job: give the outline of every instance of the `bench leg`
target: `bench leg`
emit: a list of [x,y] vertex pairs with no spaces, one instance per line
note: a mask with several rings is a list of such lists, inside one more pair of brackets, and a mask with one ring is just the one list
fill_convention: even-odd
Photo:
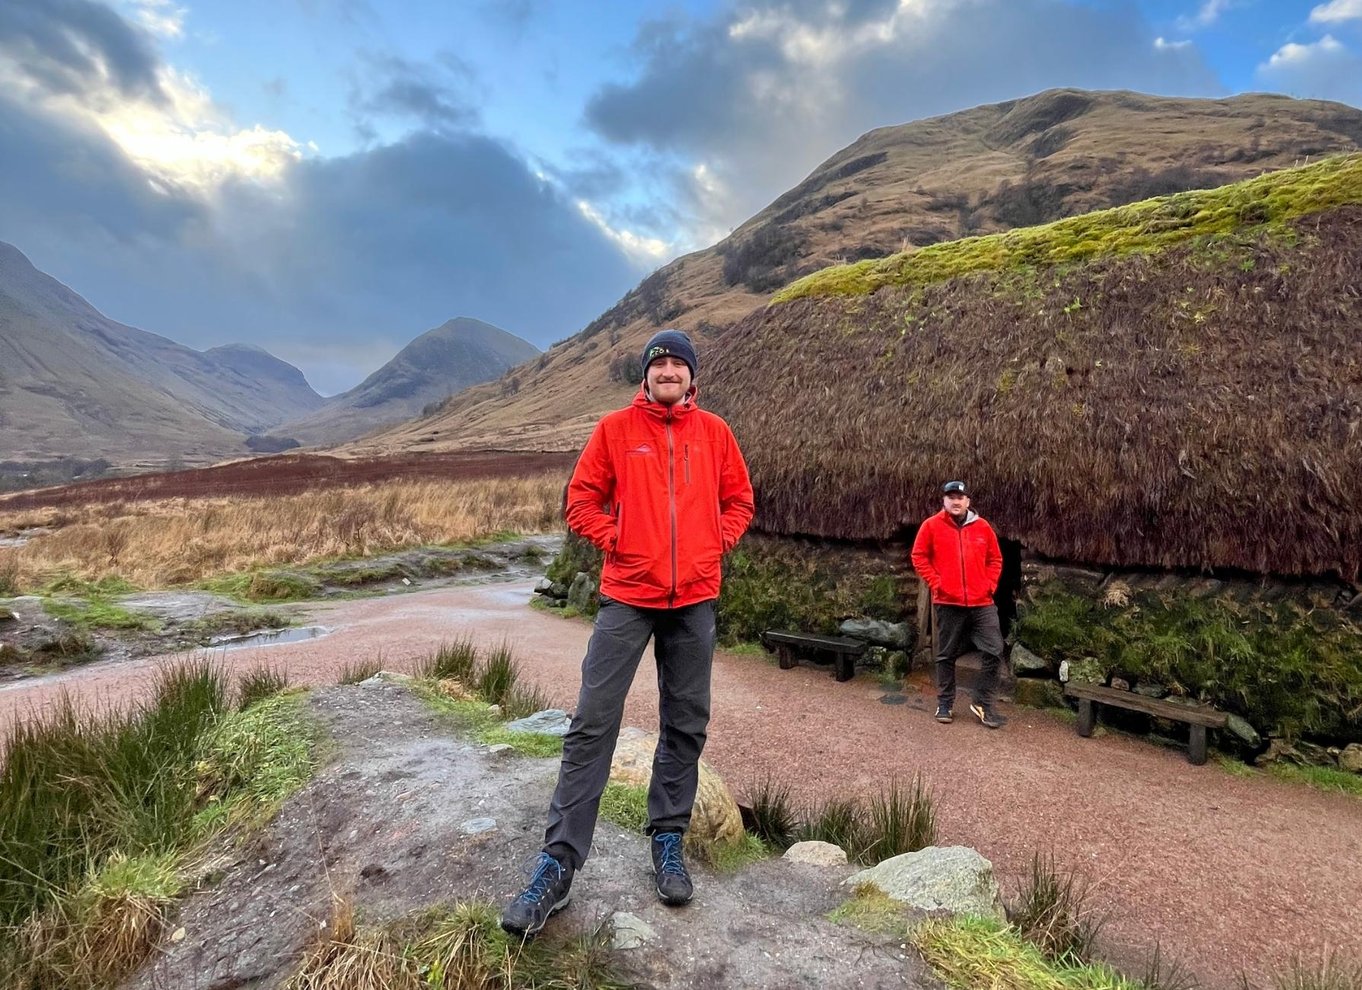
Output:
[[1207,761],[1207,728],[1203,725],[1190,725],[1188,759],[1194,765],[1204,765]]
[[797,666],[798,661],[793,651],[788,645],[780,644],[777,648],[779,669],[791,669]]
[[854,677],[855,659],[851,654],[839,653],[836,658],[836,681],[841,682],[849,681]]
[[1095,726],[1095,717],[1096,713],[1094,703],[1091,699],[1081,698],[1079,702],[1077,726],[1077,733],[1084,738],[1092,736]]

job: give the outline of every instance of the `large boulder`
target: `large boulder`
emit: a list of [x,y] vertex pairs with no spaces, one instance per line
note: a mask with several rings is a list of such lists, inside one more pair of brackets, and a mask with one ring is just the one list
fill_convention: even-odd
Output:
[[1339,768],[1350,772],[1362,774],[1362,744],[1352,743],[1343,748],[1338,757]]
[[569,605],[586,613],[592,609],[596,592],[596,586],[590,574],[583,572],[578,572],[570,586],[567,595]]
[[[729,789],[713,769],[701,759],[699,770],[699,783],[689,831],[689,840],[707,843],[731,843],[741,839],[743,832],[741,815],[736,802]],[[658,735],[633,727],[625,727],[620,732],[612,760],[610,780],[617,783],[645,788],[650,784],[652,764],[658,739]]]
[[1020,643],[1015,643],[1012,648],[1010,654],[1010,660],[1013,670],[1017,677],[1050,677],[1053,672],[1053,667],[1048,661],[1036,655]]
[[926,912],[946,911],[956,915],[970,915],[1005,920],[1005,911],[990,861],[970,847],[931,847],[890,858],[873,867],[854,874],[843,882],[844,886],[855,888],[863,884],[872,884],[892,899]]

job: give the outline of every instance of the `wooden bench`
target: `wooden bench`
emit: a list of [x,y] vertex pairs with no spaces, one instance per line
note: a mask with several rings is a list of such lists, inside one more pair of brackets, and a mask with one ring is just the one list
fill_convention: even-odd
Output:
[[1090,737],[1094,731],[1098,705],[1109,705],[1136,711],[1156,717],[1189,724],[1190,731],[1188,759],[1193,765],[1204,765],[1207,760],[1207,728],[1221,729],[1226,725],[1228,715],[1200,705],[1192,706],[1146,697],[1139,694],[1087,683],[1067,683],[1064,694],[1079,700],[1077,728],[1078,734],[1083,737]]
[[798,665],[798,652],[829,653],[834,655],[836,681],[841,682],[851,680],[854,675],[855,661],[866,651],[867,643],[852,638],[807,634],[791,631],[768,630],[763,635],[763,642],[766,647],[777,651],[780,669],[790,669]]

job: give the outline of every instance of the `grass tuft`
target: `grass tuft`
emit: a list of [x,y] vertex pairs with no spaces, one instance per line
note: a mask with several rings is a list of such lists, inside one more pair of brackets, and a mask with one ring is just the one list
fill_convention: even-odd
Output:
[[750,800],[754,822],[752,830],[756,837],[773,848],[783,850],[793,844],[799,826],[789,788],[768,775],[751,791]]
[[373,677],[383,670],[383,662],[381,656],[371,659],[349,662],[342,667],[338,677],[337,683],[343,685],[351,685],[360,683]]
[[[1348,959],[1336,952],[1328,951],[1318,960],[1308,962],[1299,956],[1284,970],[1274,975],[1269,986],[1270,990],[1362,990],[1362,963]],[[1241,990],[1263,990],[1252,984],[1245,978],[1241,978]]]
[[845,924],[873,933],[902,935],[907,929],[908,917],[904,905],[896,901],[874,884],[869,882],[856,885],[852,896],[828,914],[829,920],[841,924]]
[[934,804],[919,774],[905,791],[896,780],[871,800],[869,811],[869,824],[867,837],[871,844],[862,857],[868,861],[880,861],[905,853],[919,850],[935,844],[936,832]]
[[467,683],[470,679],[477,663],[477,650],[470,638],[465,637],[450,643],[442,643],[437,650],[419,665],[419,676],[431,680],[439,680],[452,679]]
[[1088,902],[1088,891],[1071,872],[1062,872],[1057,868],[1053,854],[1037,854],[1033,856],[1030,873],[1014,905],[1009,911],[1009,920],[1020,936],[1035,946],[1046,958],[1068,962],[1084,962],[1092,959],[1094,943],[1101,927],[1101,920],[1095,916]]
[[281,693],[289,687],[288,671],[270,664],[262,664],[243,674],[238,683],[238,696],[237,707],[241,710],[245,710],[257,702]]
[[610,782],[606,786],[601,799],[599,813],[601,817],[633,832],[645,833],[650,821],[647,806],[647,788],[638,786]]

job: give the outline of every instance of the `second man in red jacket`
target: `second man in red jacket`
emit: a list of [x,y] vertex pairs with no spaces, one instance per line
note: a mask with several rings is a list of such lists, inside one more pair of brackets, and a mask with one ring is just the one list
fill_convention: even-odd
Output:
[[923,522],[918,531],[911,554],[913,567],[931,590],[936,641],[936,668],[938,692],[937,722],[951,723],[956,689],[955,669],[957,657],[975,647],[982,653],[982,670],[969,711],[987,728],[1000,728],[1006,721],[994,709],[1003,644],[997,608],[992,599],[1002,572],[1002,555],[994,529],[972,510],[964,481],[949,481],[943,487],[943,509]]

